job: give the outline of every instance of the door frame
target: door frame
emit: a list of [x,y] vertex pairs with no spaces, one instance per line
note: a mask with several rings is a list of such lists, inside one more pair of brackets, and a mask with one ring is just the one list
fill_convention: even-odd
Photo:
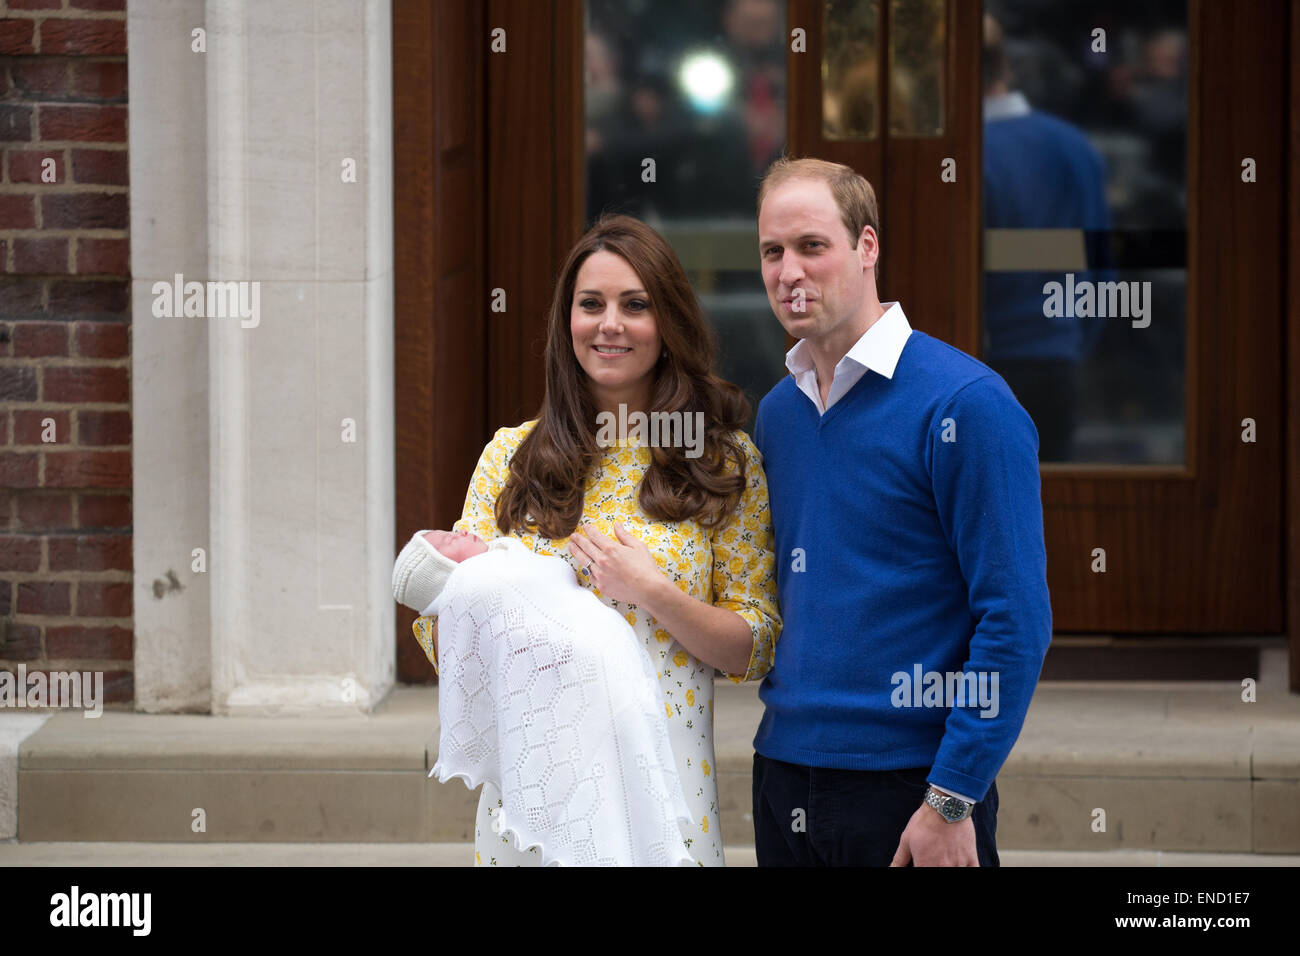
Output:
[[[423,528],[449,528],[459,519],[466,489],[481,451],[498,427],[516,425],[535,414],[544,392],[542,353],[555,273],[582,226],[582,123],[583,25],[581,0],[534,4],[505,0],[393,0],[395,430],[396,546]],[[416,612],[399,606],[396,626],[397,680],[430,683],[437,678],[410,631]],[[505,56],[491,51],[491,30],[504,29]]]
[[1287,290],[1286,355],[1286,486],[1284,511],[1286,523],[1286,554],[1284,564],[1286,571],[1286,620],[1289,648],[1289,687],[1292,692],[1300,693],[1300,176],[1295,174],[1300,158],[1300,14],[1300,0],[1290,0],[1290,45],[1288,58],[1290,65],[1289,134],[1286,165],[1289,218],[1286,259]]
[[[395,547],[400,548],[418,529],[449,528],[459,517],[468,481],[484,443],[486,395],[486,339],[480,324],[464,318],[480,314],[486,299],[485,281],[484,46],[470,39],[485,34],[484,11],[472,0],[393,0],[394,270]],[[411,634],[416,612],[399,605],[396,616],[396,677],[402,682],[433,682],[435,672]]]

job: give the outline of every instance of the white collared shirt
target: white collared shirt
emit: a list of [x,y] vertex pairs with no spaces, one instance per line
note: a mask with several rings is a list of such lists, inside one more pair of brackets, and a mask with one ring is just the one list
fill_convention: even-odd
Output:
[[983,101],[983,120],[987,122],[1029,115],[1032,111],[1029,103],[1022,93],[1018,91],[1012,91],[1005,94],[985,97]]
[[812,400],[819,413],[823,414],[854,387],[869,368],[891,380],[904,346],[912,330],[899,302],[886,303],[886,310],[857,341],[835,367],[825,408],[822,404],[817,373],[806,340],[801,340],[786,354],[786,367],[793,375],[800,390]]
[[[817,372],[805,340],[800,340],[786,355],[786,367],[794,377],[797,385],[822,415],[853,388],[869,369],[891,380],[903,350],[912,330],[901,306],[897,301],[885,304],[886,310],[857,341],[835,367],[825,408],[822,403]],[[970,798],[945,788],[933,787],[968,803],[976,803]]]

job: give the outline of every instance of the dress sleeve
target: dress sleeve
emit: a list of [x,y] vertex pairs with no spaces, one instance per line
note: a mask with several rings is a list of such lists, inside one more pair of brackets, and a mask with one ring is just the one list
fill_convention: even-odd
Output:
[[747,435],[740,433],[740,441],[747,458],[747,485],[737,508],[713,536],[712,586],[715,606],[736,612],[749,624],[754,637],[748,668],[743,675],[726,675],[735,683],[761,679],[771,669],[775,647],[782,625],[778,610],[773,537],[766,479],[759,453]]
[[455,524],[452,530],[470,532],[487,541],[502,537],[496,522],[495,505],[508,477],[509,459],[519,442],[518,429],[503,428],[498,430],[481,454],[468,487],[461,517]]
[[[476,466],[468,488],[461,516],[451,530],[472,532],[486,541],[501,537],[495,518],[495,502],[503,487],[508,471],[509,458],[521,439],[520,429],[501,428],[484,449]],[[432,644],[432,629],[434,618],[420,615],[412,624],[414,635],[437,672],[438,667]]]

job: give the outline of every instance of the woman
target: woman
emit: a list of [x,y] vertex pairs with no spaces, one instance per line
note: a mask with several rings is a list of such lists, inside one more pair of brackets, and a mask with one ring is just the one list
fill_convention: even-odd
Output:
[[[563,267],[551,306],[546,353],[546,393],[538,419],[498,431],[479,459],[456,531],[477,534],[485,540],[511,534],[537,553],[564,557],[594,594],[625,617],[651,657],[664,694],[671,747],[696,830],[686,841],[688,852],[699,865],[724,865],[712,733],[714,668],[738,681],[759,679],[769,671],[779,629],[767,488],[758,451],[740,428],[749,416],[743,392],[713,375],[714,343],[683,269],[663,237],[634,218],[602,217],[575,246]],[[607,443],[601,423],[632,420],[635,412],[678,412],[677,420],[703,421],[703,447],[651,447],[642,435]],[[485,783],[476,818],[475,865],[541,865],[536,850],[521,852],[492,826],[501,806],[499,790]],[[415,628],[436,631],[434,622],[420,617]]]

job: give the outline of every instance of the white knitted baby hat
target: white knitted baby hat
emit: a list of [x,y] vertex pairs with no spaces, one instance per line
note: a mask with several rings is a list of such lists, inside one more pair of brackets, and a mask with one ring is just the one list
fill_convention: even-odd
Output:
[[425,531],[419,531],[412,537],[397,558],[393,573],[393,591],[396,602],[423,613],[439,595],[458,564],[438,551],[424,537]]

